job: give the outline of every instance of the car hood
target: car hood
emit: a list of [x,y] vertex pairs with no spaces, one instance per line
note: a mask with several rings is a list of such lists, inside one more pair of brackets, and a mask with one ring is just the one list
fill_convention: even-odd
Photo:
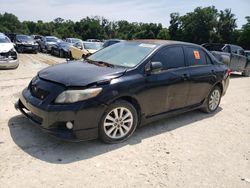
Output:
[[8,52],[15,47],[13,45],[12,43],[0,43],[0,53],[4,53]]
[[58,43],[56,42],[46,42],[46,44],[51,45],[56,45]]
[[38,74],[39,77],[46,80],[51,81],[62,84],[68,87],[69,86],[85,86],[99,82],[110,80],[118,77],[123,75],[123,73],[127,70],[123,68],[114,68],[99,66],[92,64],[91,64],[84,62],[69,62],[63,64],[52,66],[48,68],[41,70]]
[[17,40],[21,43],[23,43],[32,44],[36,42],[33,40]]

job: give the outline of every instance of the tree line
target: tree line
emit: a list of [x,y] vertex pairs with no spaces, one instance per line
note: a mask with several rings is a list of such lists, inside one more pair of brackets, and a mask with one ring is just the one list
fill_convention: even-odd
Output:
[[124,20],[118,21],[109,21],[108,19],[101,17],[87,17],[75,22],[71,20],[65,20],[61,18],[57,18],[52,21],[48,22],[39,21],[35,22],[31,21],[26,21],[20,22],[18,18],[13,14],[7,13],[0,14],[0,32],[7,33],[19,33],[31,35],[31,34],[46,35],[53,35],[61,38],[74,37],[83,39],[83,40],[92,38],[101,39],[118,38],[127,40],[136,39],[161,39],[178,40],[200,44],[209,42],[224,43],[231,43],[240,45],[246,49],[250,49],[250,16],[246,16],[246,23],[241,28],[237,28],[236,20],[237,20],[236,16],[232,13],[230,9],[218,10],[213,6],[208,7],[198,7],[193,11],[181,16],[179,13],[174,13],[170,14],[170,24],[168,28],[162,26],[162,24],[130,22]]

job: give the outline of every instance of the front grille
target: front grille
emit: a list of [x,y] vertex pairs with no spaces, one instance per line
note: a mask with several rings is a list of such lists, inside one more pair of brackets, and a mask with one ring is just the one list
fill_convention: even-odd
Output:
[[49,94],[49,92],[43,89],[42,89],[35,85],[31,84],[30,88],[32,96],[33,96],[41,100],[44,100]]

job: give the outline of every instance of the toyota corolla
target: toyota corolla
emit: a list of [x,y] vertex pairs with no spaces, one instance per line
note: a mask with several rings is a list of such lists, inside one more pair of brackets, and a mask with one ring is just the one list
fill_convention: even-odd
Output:
[[214,113],[217,109],[220,103],[221,98],[226,92],[229,82],[230,71],[227,66],[217,60],[207,50],[200,46],[194,44],[172,41],[150,40],[139,40],[119,43],[103,49],[90,56],[82,62],[75,62],[56,65],[45,69],[39,72],[31,81],[27,88],[24,89],[20,98],[15,105],[25,116],[37,124],[43,130],[51,134],[61,138],[75,141],[88,140],[99,138],[105,142],[110,143],[116,143],[124,141],[130,137],[138,126],[146,124],[153,121],[174,115],[196,109],[200,109],[207,113]]

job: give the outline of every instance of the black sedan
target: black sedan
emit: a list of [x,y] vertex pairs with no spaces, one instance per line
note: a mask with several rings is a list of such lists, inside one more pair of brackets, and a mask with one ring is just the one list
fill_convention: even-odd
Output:
[[15,47],[17,51],[17,52],[21,53],[26,52],[30,52],[37,53],[38,51],[38,43],[36,43],[36,42],[33,38],[33,37],[26,35],[16,35],[14,39]]
[[119,43],[103,49],[90,56],[83,62],[62,64],[50,67],[41,71],[33,78],[28,87],[24,89],[20,98],[14,106],[18,109],[27,117],[38,124],[43,130],[51,134],[65,139],[74,140],[87,140],[99,138],[108,143],[116,143],[121,142],[129,138],[133,133],[137,127],[162,118],[196,109],[201,109],[207,113],[212,113],[216,111],[220,103],[221,98],[225,93],[228,87],[230,71],[227,66],[217,60],[205,49],[197,45],[186,43],[170,41],[140,40]]
[[60,41],[58,42],[51,47],[51,54],[57,56],[61,57],[62,58],[69,58],[69,49],[71,45],[72,47],[72,44],[64,41]]

